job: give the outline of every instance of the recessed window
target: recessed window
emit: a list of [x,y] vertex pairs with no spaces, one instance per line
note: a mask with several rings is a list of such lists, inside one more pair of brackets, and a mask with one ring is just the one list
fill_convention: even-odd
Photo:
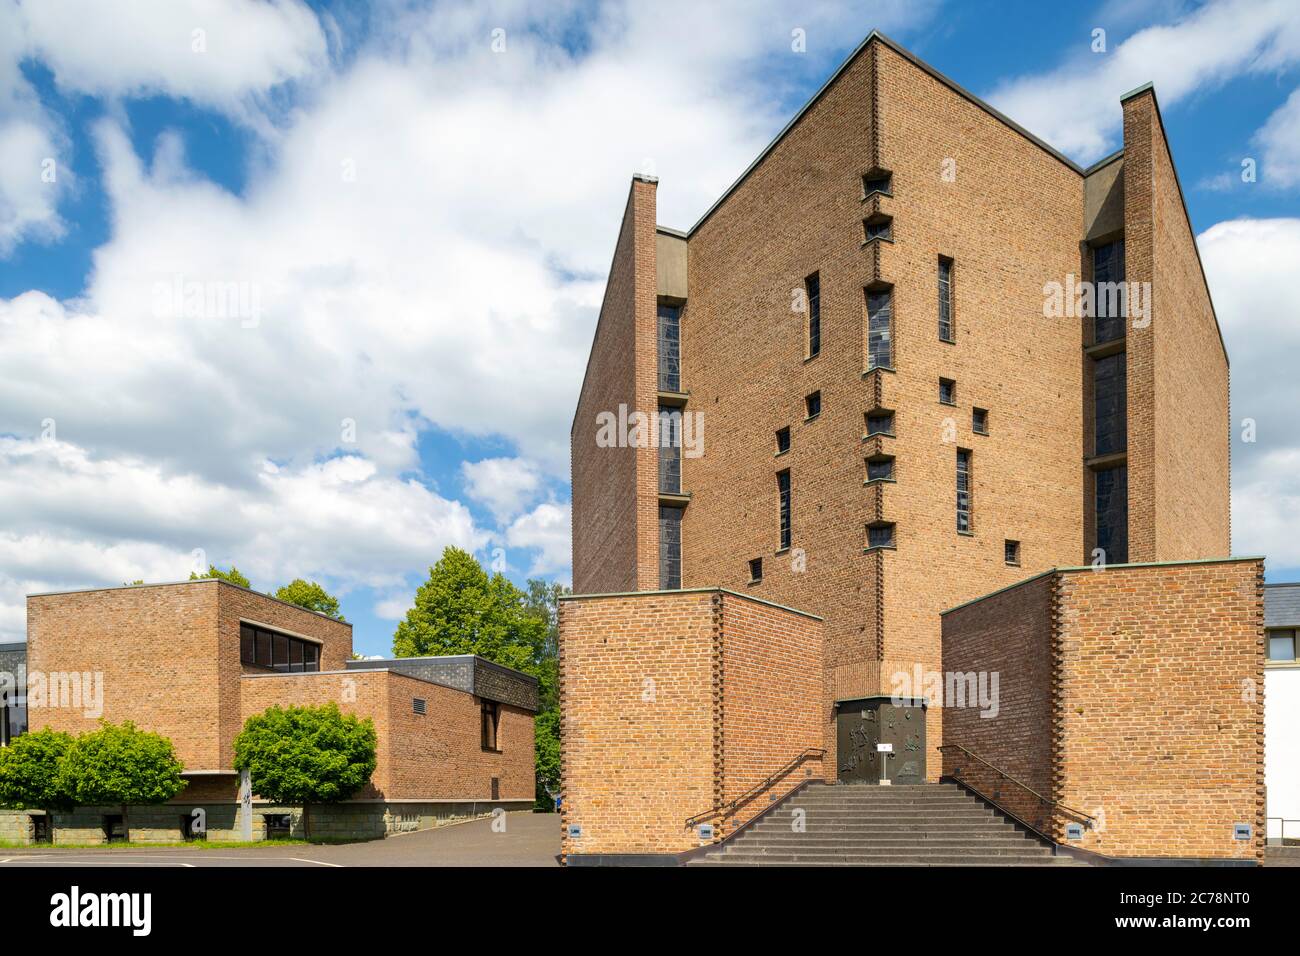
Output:
[[423,715],[427,713],[427,704],[426,699],[420,698],[413,698],[413,712],[419,715]]
[[661,505],[659,511],[660,590],[676,590],[681,588],[681,527],[683,508]]
[[866,459],[867,481],[888,480],[894,480],[894,458],[886,456]]
[[763,569],[762,564],[762,557],[749,560],[750,583],[756,583],[762,580]]
[[1125,278],[1124,243],[1122,239],[1093,248],[1094,336],[1094,343],[1103,343],[1124,337],[1127,308]]
[[319,644],[246,623],[240,623],[240,655],[242,664],[285,672],[319,672]]
[[938,261],[938,328],[940,340],[946,342],[955,342],[953,315],[952,278],[953,268],[953,260],[945,257],[940,257]]
[[682,411],[678,408],[660,405],[656,419],[658,435],[659,492],[667,494],[680,494],[682,486]]
[[1004,543],[1004,555],[1006,564],[1018,566],[1020,563],[1020,542],[1015,540],[1007,539]]
[[120,814],[109,814],[102,817],[102,828],[106,842],[112,843],[117,842],[124,842],[128,839],[124,823],[124,817]]
[[819,273],[814,273],[805,280],[805,291],[807,299],[808,317],[808,358],[819,356],[821,343],[820,322],[820,288]]
[[892,240],[892,217],[884,216],[874,216],[863,221],[864,235],[864,241],[869,242],[876,239]]
[[963,449],[958,449],[956,455],[956,528],[958,532],[967,533],[971,532],[971,451]]
[[777,474],[778,493],[779,541],[779,547],[782,551],[791,547],[791,515],[792,511],[791,478],[789,470],[783,470]]
[[876,435],[894,436],[894,414],[890,412],[882,412],[880,413],[867,413],[866,418],[866,428],[868,437]]
[[870,524],[867,528],[867,548],[895,548],[895,525],[891,523]]
[[939,401],[944,404],[951,405],[956,405],[956,385],[955,381],[950,379],[940,378],[939,383]]
[[779,429],[776,433],[776,454],[781,455],[786,453],[790,450],[791,444],[791,435],[789,426]]
[[1126,385],[1126,354],[1121,352],[1116,354],[1097,359],[1093,363],[1094,411],[1094,455],[1101,456],[1126,451],[1126,410],[1127,406]]
[[888,195],[892,194],[892,174],[886,171],[874,170],[862,176],[863,195],[864,199],[875,193],[880,193]]
[[988,410],[977,408],[972,409],[972,429],[975,434],[988,435]]
[[1127,497],[1127,466],[1119,466],[1095,472],[1094,478],[1095,490],[1096,548],[1102,551],[1102,561],[1107,564],[1125,564],[1128,560],[1127,520],[1128,516]]
[[818,417],[821,412],[821,394],[819,390],[806,396],[805,400],[806,410],[806,419],[812,419]]
[[1278,662],[1295,662],[1297,658],[1296,632],[1293,628],[1284,630],[1269,630],[1268,635],[1269,640],[1268,653],[1268,660]]
[[892,350],[892,290],[875,291],[867,290],[865,293],[868,316],[868,371],[877,368],[892,368],[893,357]]
[[483,700],[481,704],[481,749],[485,751],[500,751],[499,734],[500,704],[494,701]]
[[662,391],[681,392],[680,372],[680,307],[673,305],[658,305],[658,388]]

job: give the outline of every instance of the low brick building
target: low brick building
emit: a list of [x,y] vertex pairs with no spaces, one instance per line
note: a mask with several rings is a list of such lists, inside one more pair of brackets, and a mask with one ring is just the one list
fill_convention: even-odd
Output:
[[[96,728],[101,717],[115,723],[127,720],[171,739],[189,785],[171,804],[131,811],[132,840],[181,839],[194,808],[203,807],[212,839],[260,838],[268,833],[300,833],[301,808],[272,806],[254,795],[246,828],[238,775],[233,768],[233,741],[248,718],[272,706],[337,704],[342,711],[373,720],[378,736],[377,767],[368,786],[345,803],[312,808],[312,833],[363,837],[430,826],[500,809],[530,809],[534,800],[533,718],[538,706],[536,679],[471,656],[352,661],[352,625],[217,579],[36,595],[28,597],[27,682],[49,687],[48,693],[28,694],[26,716],[31,730],[49,727],[75,734]],[[102,840],[114,808],[85,808],[54,818],[56,838],[84,842]],[[1,826],[10,839],[34,832],[27,815],[8,814]]]

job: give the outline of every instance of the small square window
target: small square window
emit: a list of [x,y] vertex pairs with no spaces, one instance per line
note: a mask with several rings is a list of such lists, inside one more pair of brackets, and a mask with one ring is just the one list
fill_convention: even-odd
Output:
[[890,217],[880,216],[863,220],[864,240],[868,242],[877,239],[892,240],[892,221]]
[[892,173],[876,170],[867,173],[862,176],[863,194],[864,199],[875,193],[892,194]]
[[1290,630],[1271,630],[1268,634],[1269,639],[1268,660],[1273,661],[1294,662],[1296,658],[1296,631]]
[[1007,539],[1004,543],[1005,564],[1009,565],[1018,566],[1020,563],[1020,542],[1015,540]]
[[762,558],[756,558],[749,561],[750,583],[756,583],[761,581],[763,573],[762,568]]
[[789,427],[780,428],[776,433],[776,454],[781,455],[786,453],[790,450],[791,444],[791,436]]
[[951,405],[956,405],[955,392],[956,384],[954,380],[942,378],[939,379],[939,401],[944,404]]
[[866,417],[867,436],[878,435],[894,436],[894,414],[890,413],[869,413]]
[[867,459],[866,464],[868,481],[885,480],[894,480],[894,458],[890,457],[877,458]]
[[988,435],[988,413],[986,409],[975,408],[972,412],[972,429],[975,434]]
[[806,410],[806,418],[810,420],[819,416],[821,411],[821,395],[819,390],[810,394],[805,398]]
[[423,715],[427,713],[427,704],[426,699],[418,698],[413,698],[413,712],[419,715]]
[[891,523],[868,526],[868,548],[895,548],[895,525]]

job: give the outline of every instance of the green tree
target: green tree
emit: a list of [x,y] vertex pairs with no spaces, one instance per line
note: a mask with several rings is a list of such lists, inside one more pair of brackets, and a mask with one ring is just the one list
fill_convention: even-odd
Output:
[[534,722],[535,737],[536,809],[551,810],[560,787],[560,720],[558,690],[558,605],[560,597],[571,592],[565,585],[537,579],[528,579],[526,602],[529,613],[545,622],[546,633],[539,650],[534,674],[539,680],[540,711]]
[[170,740],[156,733],[139,730],[129,720],[117,726],[101,719],[99,729],[78,736],[60,763],[58,783],[78,806],[119,805],[122,809],[124,830],[129,841],[128,806],[162,804],[175,797],[188,784],[182,777],[183,765],[176,757]]
[[477,654],[488,660],[535,675],[547,633],[545,620],[529,610],[525,594],[499,572],[490,577],[471,553],[449,546],[416,593],[414,605],[396,629],[393,646],[395,657],[435,655]]
[[209,578],[217,578],[242,587],[251,589],[251,583],[233,564],[228,571],[221,569],[214,565],[210,565],[208,571],[202,575],[191,571],[190,580],[197,580]]
[[74,745],[74,739],[69,734],[45,728],[18,736],[7,746],[0,749],[0,805],[12,809],[40,809],[48,813],[71,810],[76,804],[61,771],[65,757]]
[[318,583],[297,578],[275,592],[274,596],[278,599],[304,608],[324,614],[342,622],[346,620],[340,612],[338,599],[331,595]]
[[371,720],[342,714],[335,703],[317,707],[275,706],[249,718],[234,742],[235,768],[249,771],[255,794],[279,804],[302,805],[306,832],[310,840],[310,804],[331,803],[347,799],[367,784],[376,768],[377,735]]

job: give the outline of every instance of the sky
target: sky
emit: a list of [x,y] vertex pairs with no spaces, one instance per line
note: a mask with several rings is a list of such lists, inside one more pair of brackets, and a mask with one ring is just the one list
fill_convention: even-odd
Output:
[[1121,146],[1121,94],[1153,80],[1232,365],[1233,553],[1266,555],[1269,581],[1300,580],[1300,292],[1292,278],[1300,261],[1300,5],[1291,0],[1100,3],[938,2],[482,2],[239,0],[0,0],[0,641],[24,639],[26,593],[186,578],[196,564],[236,565],[263,591],[305,576],[339,595],[359,652],[384,655],[417,587],[447,544],[466,548],[513,579],[569,580],[568,434],[631,174],[657,174],[660,224],[688,229],[874,27],[1084,165]]

